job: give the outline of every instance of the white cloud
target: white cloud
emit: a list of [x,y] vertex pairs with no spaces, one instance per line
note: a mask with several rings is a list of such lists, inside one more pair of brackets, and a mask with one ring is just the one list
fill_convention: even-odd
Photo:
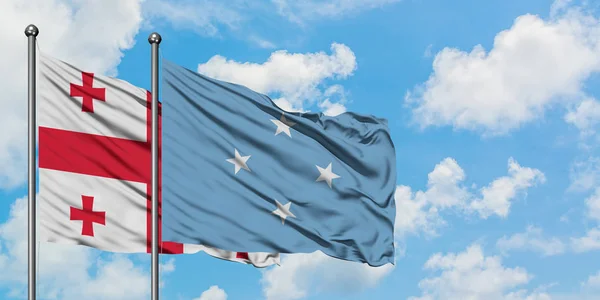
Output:
[[[600,227],[596,227],[588,230],[585,236],[571,238],[571,246],[574,252],[578,253],[592,251],[596,251],[600,250]],[[596,188],[592,194],[587,198],[584,201],[586,209],[586,217],[600,225],[600,188]],[[595,182],[595,178],[591,179],[581,181],[586,183],[586,187],[588,182]],[[589,177],[589,175],[582,177],[584,178]]]
[[462,205],[468,200],[469,194],[466,188],[459,185],[465,178],[465,172],[454,159],[447,158],[438,164],[437,164],[432,172],[428,174],[428,189],[426,193],[429,202],[436,207],[445,208]]
[[376,286],[380,281],[395,268],[390,263],[380,267],[371,267],[366,264],[345,261],[329,257],[319,251],[308,254],[296,254],[283,257],[280,265],[263,271],[263,276],[261,280],[264,295],[267,300],[285,300],[302,299],[314,292],[327,292],[350,293],[359,291]]
[[[38,285],[41,298],[76,299],[110,299],[115,300],[148,299],[150,290],[148,271],[135,265],[126,255],[111,255],[107,260],[99,257],[99,252],[87,247],[46,243],[41,243],[38,247],[39,254]],[[6,222],[0,225],[0,277],[0,285],[9,288],[12,295],[24,295],[27,283],[27,198],[20,198],[12,205],[9,218]]]
[[583,192],[588,191],[594,188],[600,184],[600,157],[590,157],[586,160],[574,162],[571,167],[570,173],[570,177],[571,183],[568,189],[570,191]]
[[94,1],[46,0],[23,1],[19,0],[2,0],[0,4],[0,39],[6,45],[12,45],[3,49],[0,58],[0,69],[11,71],[0,77],[0,88],[3,92],[0,102],[2,109],[0,115],[0,126],[3,130],[0,138],[0,188],[14,187],[25,182],[27,135],[26,111],[27,103],[27,76],[26,65],[27,42],[23,31],[30,22],[36,24],[40,30],[38,38],[39,49],[45,53],[67,61],[91,72],[115,75],[117,66],[123,55],[122,51],[132,47],[141,22],[141,0],[126,1],[116,0]]
[[165,275],[172,273],[175,271],[175,260],[174,258],[170,258],[165,262],[160,262],[159,265],[159,288],[163,288],[166,284],[166,276]]
[[477,193],[463,183],[466,176],[464,171],[453,158],[446,158],[436,166],[428,176],[427,190],[412,192],[409,186],[398,186],[395,195],[397,211],[396,224],[396,234],[401,237],[407,234],[414,234],[422,232],[430,236],[437,235],[436,230],[446,224],[440,215],[440,211],[452,209],[466,213],[478,213],[481,218],[487,218],[491,215],[496,215],[500,217],[506,217],[510,211],[510,207],[519,192],[523,192],[538,183],[544,182],[544,176],[542,172],[536,169],[522,167],[511,157],[508,161],[508,175],[496,179]]
[[[526,250],[538,252],[545,256],[549,256],[562,254],[569,250],[576,253],[580,253],[600,250],[600,227],[589,229],[584,236],[570,238],[569,242],[561,240],[555,237],[544,237],[543,233],[541,229],[530,225],[525,232],[515,234],[510,237],[505,236],[497,241],[497,247],[504,252],[518,250]],[[600,225],[600,188],[597,188],[594,193],[584,201],[587,208],[587,216],[590,220],[597,221]]]
[[274,43],[270,41],[255,35],[251,35],[249,38],[249,40],[261,48],[266,49],[273,49],[278,47],[274,44]]
[[518,250],[527,250],[541,253],[544,256],[551,256],[561,254],[566,251],[566,245],[559,239],[554,237],[550,238],[544,237],[541,229],[533,226],[527,226],[526,232],[514,234],[510,237],[504,236],[497,241],[496,246],[503,252]]
[[410,187],[406,186],[398,186],[395,193],[396,211],[395,233],[400,237],[410,233],[417,233],[422,231],[427,235],[432,236],[436,235],[436,229],[446,224],[439,214],[440,210],[455,207],[463,207],[469,198],[470,194],[467,189],[461,184],[465,177],[464,171],[453,158],[446,158],[434,167],[434,169],[428,176],[427,191],[418,191],[413,194]]
[[233,36],[247,41],[263,49],[273,49],[277,47],[275,43],[257,34],[253,29],[257,23],[263,23],[270,27],[275,23],[281,22],[281,16],[298,25],[304,26],[309,24],[305,21],[314,21],[318,19],[330,20],[336,18],[383,6],[390,3],[398,2],[401,0],[323,0],[294,1],[284,0],[258,1],[236,0],[221,1],[217,0],[145,0],[143,8],[146,19],[145,26],[150,28],[160,21],[166,21],[176,29],[185,29],[193,31],[201,35],[220,38],[229,33]]
[[304,24],[305,21],[313,20],[323,18],[338,18],[346,15],[353,14],[359,11],[372,9],[381,7],[388,4],[399,2],[401,0],[306,0],[302,1],[288,0],[270,0],[277,6],[278,12],[282,15],[299,24]]
[[199,298],[195,298],[194,300],[227,300],[227,295],[225,291],[217,286],[211,286],[208,290],[204,291]]
[[592,275],[590,275],[586,281],[582,283],[582,286],[586,289],[591,290],[595,290],[600,291],[600,271],[596,273],[598,274]]
[[330,99],[327,99],[323,101],[323,102],[319,104],[319,108],[321,108],[323,112],[324,115],[331,116],[336,116],[345,112],[346,112],[346,108],[343,104],[339,103],[333,103],[328,100]]
[[476,200],[470,203],[470,208],[478,212],[482,218],[486,218],[493,214],[503,217],[507,217],[511,204],[510,200],[514,198],[518,192],[523,191],[539,183],[545,183],[545,176],[540,170],[520,166],[513,158],[510,158],[508,164],[508,176],[501,177],[495,180],[489,185],[485,187],[481,190],[482,198]]
[[[555,300],[559,300],[554,297],[554,296],[549,294],[545,292],[538,292],[528,293],[528,291],[524,290],[520,290],[518,291],[509,293],[502,298],[502,300]],[[575,300],[578,298],[572,298],[569,300]],[[580,300],[584,300],[582,299],[577,299]]]
[[597,126],[600,122],[600,104],[596,99],[588,98],[577,105],[576,108],[568,112],[565,116],[565,121],[577,127],[580,131],[583,137],[585,137],[593,135]]
[[433,44],[431,44],[427,46],[424,52],[423,56],[426,58],[428,58],[432,56],[433,55],[432,51],[433,47]]
[[424,84],[418,86],[406,95],[405,100],[412,109],[414,121],[422,127],[450,125],[457,129],[463,129],[481,132],[485,135],[505,134],[528,122],[541,118],[546,110],[554,104],[565,105],[584,98],[583,86],[591,74],[600,71],[600,23],[598,19],[584,13],[582,9],[570,8],[566,10],[559,3],[553,8],[554,13],[550,19],[544,20],[537,16],[527,14],[517,17],[512,27],[497,34],[494,40],[493,48],[488,52],[480,45],[475,46],[470,53],[453,48],[445,48],[437,54],[433,63],[433,72]]
[[332,53],[329,55],[323,52],[311,53],[292,53],[282,50],[273,52],[265,63],[243,63],[228,59],[219,55],[214,56],[206,62],[198,66],[198,72],[210,77],[242,85],[261,93],[272,95],[279,95],[281,99],[275,102],[293,110],[303,110],[305,105],[310,106],[318,99],[325,100],[329,95],[321,90],[325,80],[331,79],[335,80],[344,79],[352,75],[356,67],[356,57],[350,48],[342,44],[334,43],[330,46]]
[[273,99],[273,101],[278,107],[287,112],[299,112],[303,113],[304,112],[308,112],[308,111],[303,109],[303,108],[294,107],[292,103],[285,98],[276,98],[278,99]]
[[162,274],[171,273],[175,271],[175,263],[174,265],[175,260],[174,258],[170,258],[167,262],[164,263],[159,265],[159,274]]
[[483,299],[487,300],[506,299],[550,299],[547,294],[536,292],[529,294],[524,290],[514,291],[513,290],[528,283],[533,277],[526,270],[520,267],[509,268],[503,265],[500,256],[485,256],[480,245],[474,244],[459,254],[451,253],[444,255],[440,253],[432,255],[424,265],[424,269],[437,273],[419,282],[419,288],[423,291],[419,298],[413,297],[409,299],[438,299],[457,300],[468,299],[472,300]]
[[347,101],[346,98],[346,94],[343,86],[339,85],[333,85],[324,92],[325,100],[318,104],[318,107],[322,110],[324,115],[331,116],[336,116],[347,111],[345,105]]
[[415,234],[422,232],[428,236],[433,236],[437,235],[437,229],[447,224],[441,217],[437,208],[429,203],[426,196],[427,192],[418,191],[415,195],[411,192],[411,188],[407,186],[398,186],[395,192],[396,209],[395,234],[401,238],[409,234]]
[[590,219],[598,221],[600,224],[600,188],[596,188],[595,193],[593,194],[585,200],[585,204],[587,209],[587,215]]
[[[63,287],[63,294],[61,299],[145,299],[149,298],[149,277],[146,271],[135,265],[130,259],[120,256],[117,256],[106,262],[99,260],[95,263],[98,270],[95,276],[88,276],[70,284],[80,284],[74,288]],[[53,286],[66,284],[62,279],[58,279]],[[65,257],[65,262],[69,258]]]
[[567,10],[568,10],[570,6],[571,8],[572,0],[555,0],[552,4],[550,10],[550,14],[551,16],[555,16]]
[[[564,293],[553,292],[548,295],[544,293],[546,297],[540,299],[564,300],[593,300],[600,299],[600,271],[594,275],[590,275],[585,281],[581,282],[581,289],[574,289],[570,292]],[[522,297],[517,299],[523,299]],[[538,299],[540,298],[532,298],[534,299]]]
[[202,35],[211,36],[216,36],[220,34],[219,26],[225,26],[230,29],[237,29],[245,20],[244,15],[238,6],[240,1],[231,1],[225,2],[210,0],[188,0],[176,1],[154,0],[148,0],[144,5],[144,15],[156,22],[163,19],[168,21],[174,27],[178,29],[190,29]]
[[576,238],[571,238],[571,243],[573,250],[577,253],[600,250],[600,228],[595,228],[589,230],[585,236]]

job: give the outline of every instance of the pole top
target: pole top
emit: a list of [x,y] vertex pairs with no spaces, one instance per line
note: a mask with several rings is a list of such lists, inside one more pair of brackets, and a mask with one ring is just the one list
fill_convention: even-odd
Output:
[[161,44],[159,43],[163,40],[162,39],[159,33],[154,32],[152,33],[151,33],[148,39],[149,43],[152,44]]
[[35,25],[31,24],[27,26],[24,32],[27,37],[32,36],[37,37],[38,33],[39,35],[39,31],[38,29]]

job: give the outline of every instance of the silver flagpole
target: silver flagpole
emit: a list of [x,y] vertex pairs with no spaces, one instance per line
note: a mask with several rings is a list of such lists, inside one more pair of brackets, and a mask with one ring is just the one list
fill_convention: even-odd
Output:
[[36,38],[39,32],[38,28],[32,24],[25,28],[25,34],[28,39],[28,300],[36,300],[36,205]]
[[151,45],[151,85],[152,101],[151,105],[152,111],[152,141],[151,145],[152,165],[152,222],[151,265],[151,300],[159,300],[159,268],[158,213],[158,63],[159,65],[158,57],[159,45],[161,41],[161,36],[157,33],[151,33],[148,40]]

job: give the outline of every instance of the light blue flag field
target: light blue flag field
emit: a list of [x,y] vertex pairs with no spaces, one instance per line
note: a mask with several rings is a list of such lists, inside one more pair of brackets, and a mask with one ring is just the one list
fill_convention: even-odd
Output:
[[162,66],[162,133],[162,172],[163,176],[162,227],[163,240],[192,244],[199,244],[237,252],[308,253],[319,250],[332,257],[379,266],[394,262],[394,238],[396,169],[395,152],[386,120],[347,112],[334,117],[313,113],[288,113],[279,108],[266,96],[239,85],[217,81],[163,59]]

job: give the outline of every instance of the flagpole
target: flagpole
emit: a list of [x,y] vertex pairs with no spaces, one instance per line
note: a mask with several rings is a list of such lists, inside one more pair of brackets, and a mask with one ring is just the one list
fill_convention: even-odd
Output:
[[36,300],[36,205],[36,38],[39,33],[38,28],[32,24],[25,28],[25,34],[28,40],[28,300]]
[[152,165],[152,227],[151,260],[151,300],[159,300],[159,272],[158,225],[158,137],[158,57],[159,45],[161,41],[161,37],[157,32],[150,34],[148,40],[151,45],[151,90],[152,100],[151,104],[152,120],[152,141],[151,145]]

